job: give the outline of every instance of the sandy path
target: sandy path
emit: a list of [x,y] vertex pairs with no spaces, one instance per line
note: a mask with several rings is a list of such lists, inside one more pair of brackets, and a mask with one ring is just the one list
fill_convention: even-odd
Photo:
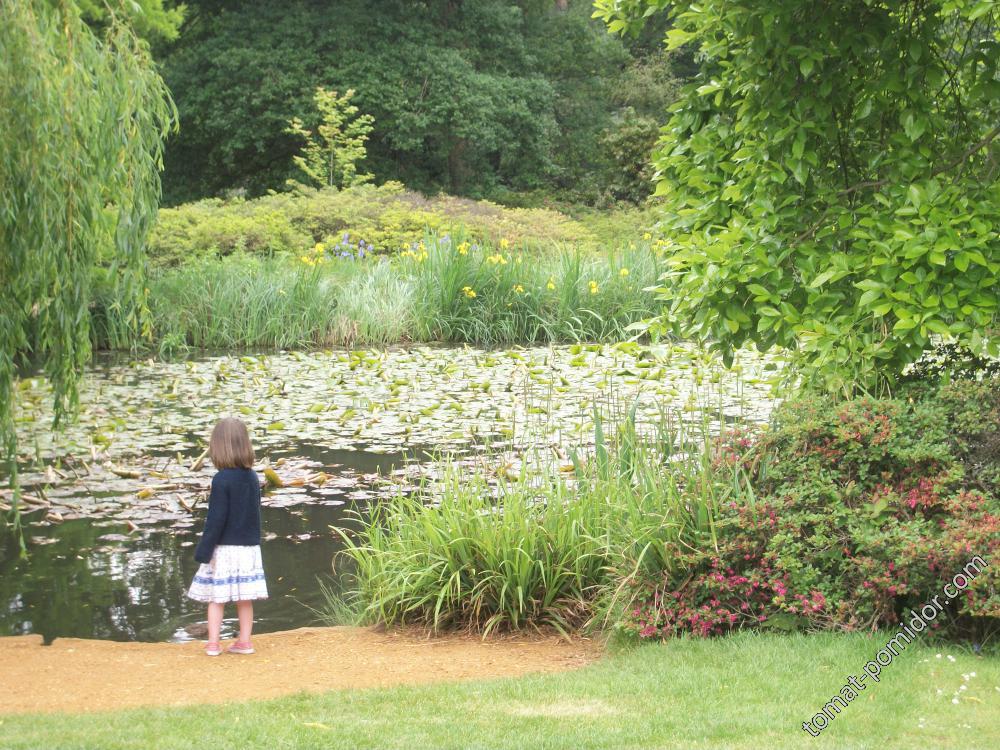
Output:
[[0,638],[0,714],[35,712],[89,712],[143,706],[170,706],[269,698],[295,693],[507,676],[561,670],[582,666],[598,657],[596,645],[583,639],[568,643],[557,638],[507,638],[484,641],[476,637],[450,635],[432,638],[408,631],[378,632],[365,628],[325,627],[256,635],[254,641],[257,653],[250,656],[222,655],[211,659],[203,654],[203,643],[172,644],[116,642],[63,638],[43,647],[41,635]]

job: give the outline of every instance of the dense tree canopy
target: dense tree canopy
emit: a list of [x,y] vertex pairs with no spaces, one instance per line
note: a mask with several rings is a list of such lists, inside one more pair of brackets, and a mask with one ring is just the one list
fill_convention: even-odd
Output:
[[662,292],[671,305],[659,327],[708,339],[726,356],[748,341],[763,349],[777,344],[798,351],[808,374],[834,389],[872,388],[888,382],[926,349],[935,334],[996,355],[1000,248],[1000,77],[1000,3],[983,0],[872,0],[819,4],[802,0],[708,0],[696,3],[661,0],[599,0],[596,7],[613,32],[640,29],[646,18],[670,12],[674,27],[666,34],[669,47],[696,46],[703,64],[675,107],[655,155],[659,194],[666,198],[673,267]]
[[357,91],[353,103],[376,120],[363,170],[374,172],[377,181],[395,179],[419,189],[479,195],[496,187],[527,189],[542,187],[597,192],[594,175],[611,165],[601,141],[623,105],[612,97],[631,59],[625,45],[589,18],[592,7],[587,2],[557,3],[550,0],[430,0],[418,3],[389,0],[382,2],[295,0],[283,4],[215,0],[190,2],[180,40],[163,53],[164,74],[181,112],[181,133],[168,147],[165,190],[171,203],[240,188],[254,194],[281,187],[294,170],[292,158],[300,143],[284,129],[292,116],[308,121],[315,87]]
[[[105,0],[77,0],[76,5],[85,21],[99,30],[106,28],[114,15],[126,19],[137,35],[145,39],[155,41],[167,41],[176,39],[186,10],[186,5],[165,0],[131,0],[125,3],[110,3]],[[49,0],[53,6],[59,5],[59,0]]]

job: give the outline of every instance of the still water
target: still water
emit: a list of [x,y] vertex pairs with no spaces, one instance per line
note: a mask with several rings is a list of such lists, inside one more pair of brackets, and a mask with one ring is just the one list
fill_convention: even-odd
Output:
[[[20,559],[15,541],[9,534],[0,538],[0,635],[40,633],[49,641],[57,637],[80,637],[130,641],[179,641],[203,637],[205,606],[184,596],[198,565],[193,558],[194,545],[199,537],[203,513],[196,514],[197,523],[188,528],[176,528],[170,523],[153,524],[137,533],[114,521],[77,518],[40,529],[33,527],[44,511],[26,515],[28,560]],[[314,610],[322,606],[321,581],[336,588],[338,580],[331,575],[331,561],[341,545],[329,526],[352,527],[351,509],[363,512],[367,501],[347,499],[346,492],[334,492],[291,507],[274,507],[266,496],[262,511],[263,541],[262,550],[270,598],[255,603],[256,629],[260,633],[318,623]],[[358,475],[385,474],[404,462],[403,456],[351,451],[326,451],[299,445],[297,453],[312,453],[331,473],[348,469]],[[235,611],[229,607],[223,635],[229,638],[235,625]]]
[[[433,477],[436,457],[444,453],[477,461],[494,476],[541,455],[565,461],[566,450],[592,446],[595,416],[631,411],[640,427],[661,420],[667,411],[718,427],[737,420],[764,421],[773,403],[769,393],[780,374],[780,361],[748,353],[726,372],[696,348],[672,344],[652,353],[633,346],[577,345],[496,350],[420,346],[375,350],[200,356],[174,363],[99,358],[81,386],[79,419],[62,431],[51,431],[51,393],[41,377],[20,381],[16,403],[28,559],[20,559],[15,539],[0,530],[0,635],[40,633],[47,639],[71,637],[158,641],[202,638],[205,606],[186,599],[185,592],[196,569],[193,550],[204,520],[204,498],[213,470],[201,457],[214,420],[233,413],[247,421],[259,458],[258,470],[274,468],[286,485],[264,494],[262,551],[271,598],[254,606],[260,632],[315,624],[322,601],[321,581],[341,587],[330,571],[339,540],[329,526],[349,526],[353,517],[384,496],[413,488],[414,477]],[[11,503],[9,490],[0,489],[0,512]]]

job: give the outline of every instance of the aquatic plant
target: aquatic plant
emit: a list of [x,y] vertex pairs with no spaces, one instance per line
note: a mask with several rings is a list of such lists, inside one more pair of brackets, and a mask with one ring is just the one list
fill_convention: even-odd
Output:
[[[190,348],[302,348],[330,345],[384,344],[402,341],[439,341],[497,345],[520,343],[624,340],[633,336],[630,326],[659,312],[651,288],[662,270],[657,253],[646,242],[596,254],[566,248],[540,253],[520,245],[484,244],[460,229],[451,234],[428,233],[389,256],[376,256],[373,244],[348,232],[302,248],[295,255],[265,257],[237,251],[222,259],[204,258],[157,272],[148,284],[152,347],[164,355]],[[134,347],[125,307],[102,270],[95,270],[96,302],[92,312],[94,344],[100,349]]]
[[651,432],[640,432],[632,412],[608,436],[603,418],[595,416],[594,450],[586,457],[573,454],[571,463],[547,463],[541,471],[522,470],[495,483],[484,473],[449,467],[432,492],[400,493],[358,519],[360,532],[338,529],[346,546],[339,566],[349,563],[363,620],[388,624],[417,623],[436,629],[459,627],[487,633],[497,629],[550,626],[563,631],[575,629],[614,608],[620,579],[634,573],[678,573],[676,564],[689,550],[715,545],[714,517],[718,506],[744,490],[737,467],[709,462],[700,436],[667,419]]

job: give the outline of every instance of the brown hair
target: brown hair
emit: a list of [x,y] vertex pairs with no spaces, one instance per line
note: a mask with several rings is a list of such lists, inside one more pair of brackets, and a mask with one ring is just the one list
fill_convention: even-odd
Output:
[[213,430],[209,443],[208,452],[213,464],[217,469],[232,468],[252,468],[255,458],[254,452],[246,426],[241,420],[234,418],[224,418],[217,423]]

